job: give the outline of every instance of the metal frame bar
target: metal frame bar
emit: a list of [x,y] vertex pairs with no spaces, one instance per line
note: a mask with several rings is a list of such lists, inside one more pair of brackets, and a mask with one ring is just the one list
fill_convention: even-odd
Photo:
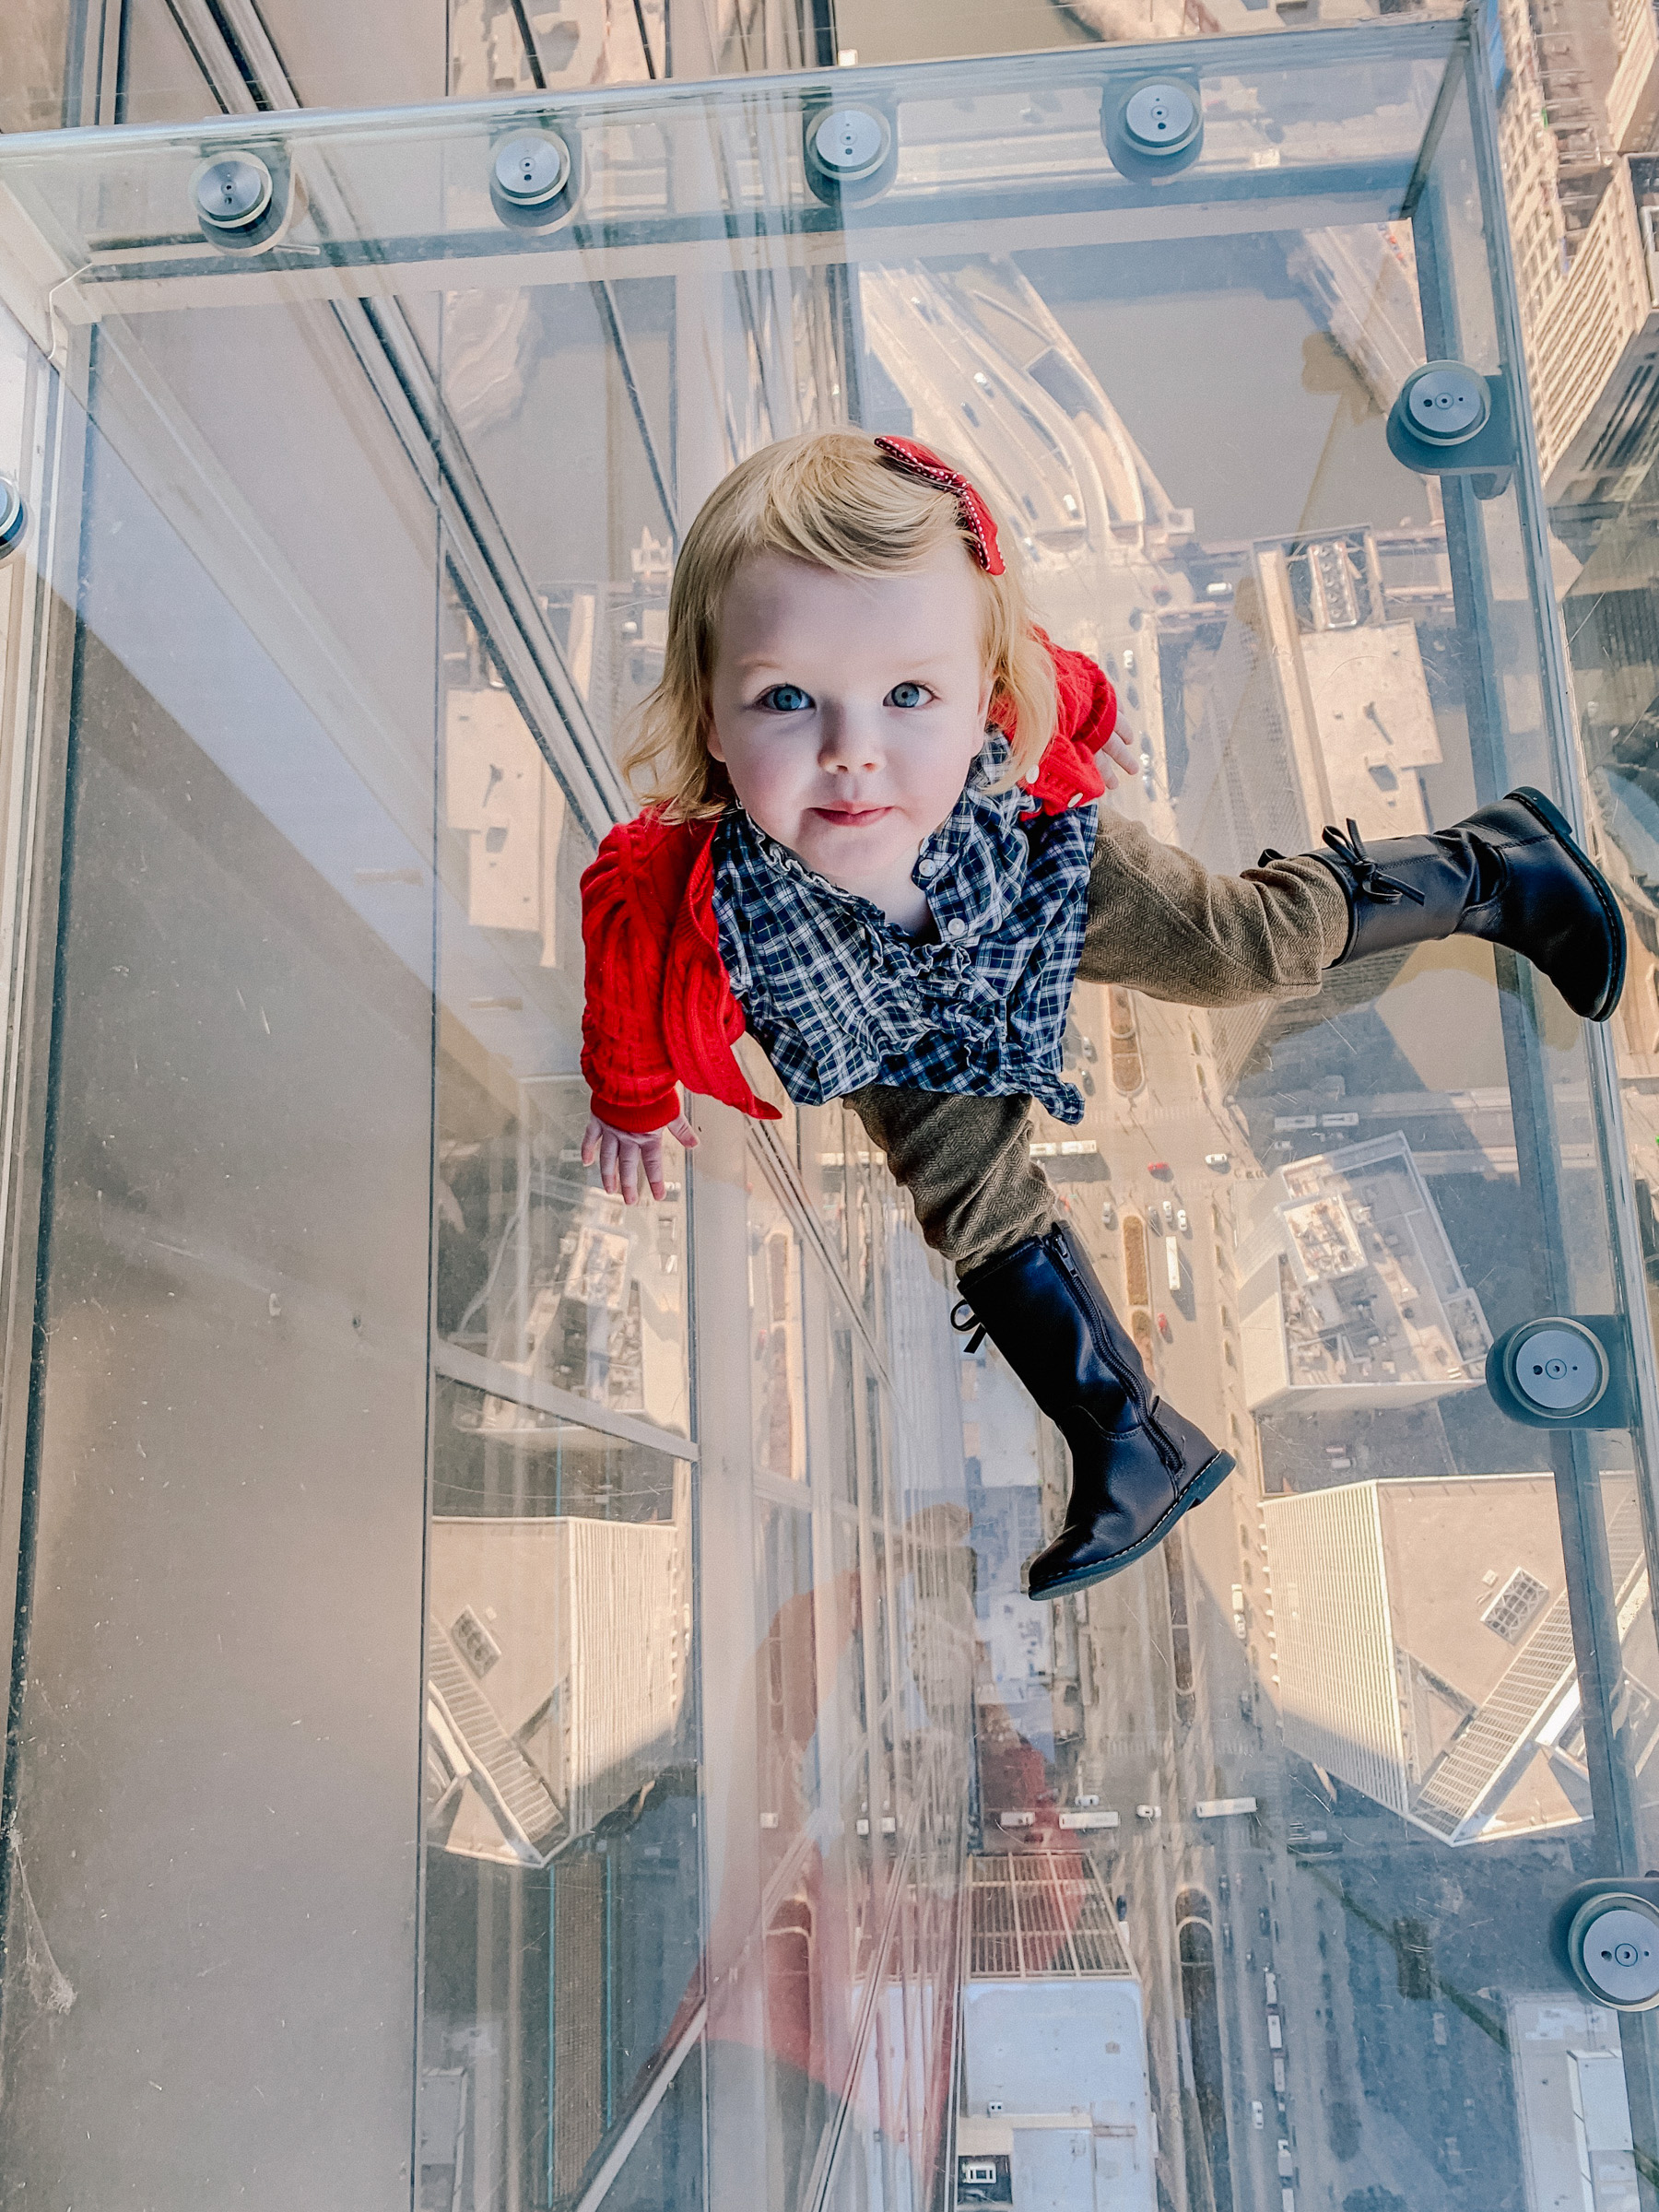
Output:
[[707,2000],[699,2006],[627,2120],[594,2177],[571,2207],[570,2212],[596,2212],[622,2171],[629,2157],[688,2057],[700,2043],[707,2020]]
[[[1171,48],[1167,41],[849,68],[831,67],[695,80],[677,76],[648,96],[653,115],[676,104],[699,111],[713,105],[802,104],[830,92],[839,99],[900,94],[911,81],[931,103],[1006,89],[1011,70],[1060,89],[1135,79],[1150,68],[1168,69]],[[1467,35],[1458,19],[1427,19],[1276,31],[1267,50],[1258,34],[1206,38],[1181,47],[1182,65],[1211,77],[1288,74],[1299,68],[1324,68],[1340,53],[1352,73],[1387,60],[1448,61]],[[304,110],[282,116],[283,135],[290,145],[357,133],[402,136],[427,133],[470,137],[546,118],[547,98],[519,94],[506,100],[427,102],[394,109]],[[573,119],[637,120],[644,91],[635,83],[559,89],[559,111]],[[106,131],[69,130],[5,135],[0,152],[33,155],[109,148]],[[135,149],[223,136],[237,126],[209,120],[197,125],[135,125],[123,133],[122,146]],[[234,11],[241,0],[223,0]]]
[[697,1443],[622,1412],[585,1399],[574,1393],[544,1382],[444,1339],[435,1339],[430,1362],[436,1375],[524,1407],[695,1465],[700,1458]]
[[[1376,218],[1379,203],[1391,218],[1404,209],[1415,173],[1403,159],[1206,175],[1203,190],[1154,192],[1117,181],[1102,149],[1099,171],[1037,180],[1022,187],[975,175],[859,207],[855,220],[819,204],[608,215],[515,241],[499,224],[450,231],[412,230],[381,238],[335,238],[324,245],[278,243],[252,260],[177,235],[112,241],[76,274],[76,293],[87,305],[107,295],[124,313],[152,304],[137,288],[211,281],[214,301],[270,290],[277,277],[286,300],[297,277],[303,288],[339,289],[336,273],[371,272],[378,291],[408,288],[418,272],[461,264],[469,288],[489,284],[488,264],[506,263],[514,284],[590,281],[597,269],[608,276],[682,274],[698,265],[698,248],[715,248],[724,271],[751,266],[746,246],[775,257],[779,244],[803,241],[796,256],[805,263],[886,260],[926,247],[935,254],[982,248],[984,223],[994,218],[999,237],[1020,243],[1020,229],[1035,226],[1030,244],[1053,243],[1057,222],[1105,240],[1308,229]],[[243,129],[230,135],[238,145],[260,144]],[[0,141],[0,182],[6,175],[6,142]]]
[[126,25],[126,0],[71,0],[64,30],[60,111],[65,129],[89,129],[121,123],[120,97],[123,53]]
[[[1604,1803],[1612,1830],[1601,1840],[1608,1872],[1641,1872],[1644,1850],[1629,1779],[1617,1754],[1613,1689],[1621,1667],[1598,1470],[1585,1432],[1571,1430],[1554,1438],[1569,1567],[1570,1594],[1577,1583],[1574,1620],[1593,1782],[1601,1768],[1597,1829],[1602,1830]],[[1610,1218],[1610,1256],[1632,1340],[1639,1418],[1630,1431],[1650,1560],[1659,1556],[1659,1520],[1651,1441],[1659,1435],[1659,1373],[1648,1316],[1634,1195],[1623,1136],[1613,1043],[1605,1025],[1584,1025],[1583,1043]],[[1547,515],[1535,446],[1524,437],[1518,441],[1517,500],[1537,632],[1545,728],[1561,801],[1583,836],[1581,782],[1565,639],[1552,582]],[[1488,258],[1505,374],[1513,381],[1521,420],[1530,422],[1532,414],[1511,243],[1503,206],[1496,101],[1479,31],[1472,26],[1465,69],[1477,176],[1488,220]],[[1524,1030],[1525,1133],[1517,1112],[1518,1148],[1524,1178],[1529,1154],[1546,1207],[1541,1245],[1545,1293],[1571,1310],[1571,1288],[1565,1277],[1566,1223],[1556,1177],[1552,1101],[1532,1020]],[[1466,517],[1476,505],[1461,481],[1457,485]],[[1518,1057],[1511,1050],[1512,1090]],[[1447,496],[1448,540],[1453,500]]]
[[804,2207],[817,2207],[824,2201],[863,2066],[869,2040],[886,1986],[887,1961],[894,1938],[906,1882],[914,1859],[924,1802],[923,1792],[915,1793],[902,1836],[902,1847],[893,1856],[878,1940],[872,1946],[871,1967],[853,2029],[844,2092],[839,2100],[831,2124],[825,2130],[802,2201]]
[[[1641,1874],[1647,1854],[1631,1773],[1622,1756],[1616,1695],[1622,1663],[1603,1506],[1603,1481],[1585,1431],[1551,1436],[1599,1864],[1606,1873]],[[1654,1438],[1659,1438],[1659,1384],[1628,1150],[1623,1139],[1614,1048],[1606,1028],[1587,1026],[1583,1045],[1609,1219],[1611,1264],[1631,1342],[1637,1415],[1630,1432],[1653,1599],[1652,1564],[1659,1555],[1659,1502],[1655,1497]],[[1545,499],[1535,444],[1524,435],[1518,441],[1517,500],[1538,638],[1544,722],[1559,790],[1582,838],[1582,787],[1564,628],[1555,597]],[[1465,64],[1476,166],[1487,226],[1488,261],[1505,373],[1513,379],[1521,421],[1533,419],[1503,189],[1496,99],[1478,11],[1470,10]],[[1652,2013],[1619,2016],[1620,2037],[1641,2203],[1651,2212],[1659,2202],[1659,2029]],[[1545,1204],[1543,1269],[1552,1293],[1566,1289],[1564,1225],[1554,1171],[1555,1151],[1546,1136],[1532,1163]],[[1549,1129],[1552,1104],[1533,1024],[1525,1026],[1526,1075],[1533,1100],[1527,1121]],[[1528,1139],[1517,1112],[1517,1141],[1524,1174]],[[1511,1053],[1510,1002],[1506,993],[1506,1054]]]
[[625,383],[627,394],[655,488],[677,551],[681,532],[670,471],[665,465],[646,410],[612,283],[606,276],[593,279],[593,293]]
[[6,1023],[0,1044],[0,1107],[4,1113],[0,1173],[0,1568],[14,1602],[0,1608],[0,1677],[8,1686],[4,1771],[0,1780],[0,1971],[7,1946],[21,1718],[32,1579],[36,1502],[34,1484],[46,1326],[45,1279],[51,1225],[41,1201],[51,1176],[62,910],[67,878],[71,702],[79,659],[78,578],[81,566],[87,423],[59,374],[41,361],[35,371],[33,466],[26,488],[40,518],[31,569],[15,589],[13,630],[6,656],[17,680],[0,705],[0,758],[6,769],[4,827]]

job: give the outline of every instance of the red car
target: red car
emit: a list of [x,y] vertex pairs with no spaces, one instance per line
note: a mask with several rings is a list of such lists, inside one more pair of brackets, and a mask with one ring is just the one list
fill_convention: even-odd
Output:
[[1156,1323],[1159,1332],[1167,1341],[1171,1340],[1170,1327],[1166,1313],[1160,1311],[1155,1314]]
[[1168,1178],[1172,1173],[1169,1163],[1164,1160],[1155,1160],[1148,1163],[1147,1171],[1150,1175],[1159,1178]]

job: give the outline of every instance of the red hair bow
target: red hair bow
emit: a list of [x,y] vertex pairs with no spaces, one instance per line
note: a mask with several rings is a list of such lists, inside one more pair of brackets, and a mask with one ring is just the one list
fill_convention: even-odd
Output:
[[884,434],[877,436],[875,443],[891,465],[952,493],[961,524],[970,539],[976,558],[986,573],[994,576],[1004,572],[995,527],[985,503],[969,480],[920,443],[902,437]]

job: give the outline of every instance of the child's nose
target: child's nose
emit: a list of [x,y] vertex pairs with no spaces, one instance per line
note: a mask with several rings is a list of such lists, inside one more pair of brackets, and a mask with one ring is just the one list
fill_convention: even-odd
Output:
[[877,732],[863,716],[843,707],[834,706],[820,711],[821,742],[819,762],[833,771],[853,772],[880,766],[881,755]]

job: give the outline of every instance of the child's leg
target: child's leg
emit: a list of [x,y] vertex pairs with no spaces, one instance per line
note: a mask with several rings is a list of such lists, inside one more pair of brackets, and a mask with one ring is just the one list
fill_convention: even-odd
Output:
[[1029,1099],[956,1096],[871,1085],[848,1099],[899,1180],[910,1189],[927,1241],[957,1262],[957,1285],[972,1321],[994,1341],[1038,1405],[1059,1427],[1072,1452],[1072,1488],[1060,1534],[1026,1563],[1026,1586],[1031,1596],[1072,1593],[1143,1558],[1189,1508],[1216,1489],[1234,1463],[1197,1428],[1159,1398],[1132,1335],[1121,1325],[1074,1230],[1059,1218],[1053,1187],[1029,1151]]
[[1041,1166],[1029,1156],[1029,1097],[956,1095],[872,1084],[846,1099],[884,1156],[893,1175],[912,1194],[924,1239],[964,1272],[1049,1229],[1058,1211],[1053,1191]]
[[1546,794],[1524,785],[1442,830],[1365,842],[1354,824],[1324,830],[1322,851],[1288,857],[1271,853],[1238,877],[1216,877],[1179,849],[1158,844],[1138,826],[1102,813],[1091,874],[1087,936],[1078,973],[1083,980],[1132,985],[1153,996],[1194,1005],[1222,1005],[1311,993],[1327,966],[1461,935],[1474,935],[1524,956],[1547,975],[1574,1012],[1588,1019],[1606,1020],[1618,1003],[1626,966],[1623,922],[1611,888],[1572,838],[1570,824]]
[[1317,990],[1324,968],[1342,956],[1349,933],[1349,903],[1333,870],[1313,856],[1281,859],[1236,877],[1215,875],[1180,848],[1159,843],[1145,829],[1102,808],[1090,877],[1088,925],[1078,980],[1127,985],[1156,998],[1195,1006],[1219,1006],[1300,995]]

